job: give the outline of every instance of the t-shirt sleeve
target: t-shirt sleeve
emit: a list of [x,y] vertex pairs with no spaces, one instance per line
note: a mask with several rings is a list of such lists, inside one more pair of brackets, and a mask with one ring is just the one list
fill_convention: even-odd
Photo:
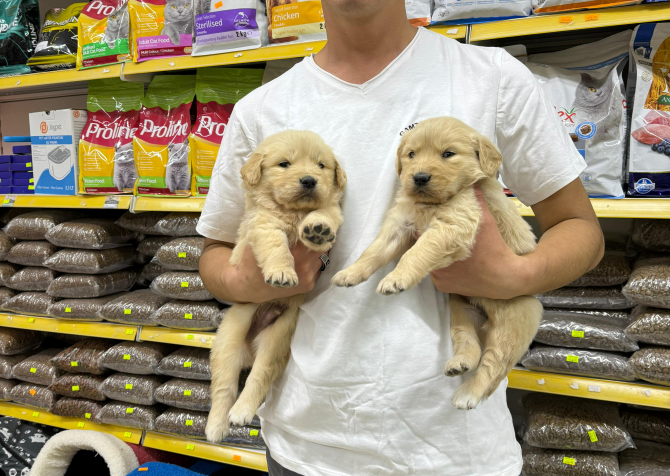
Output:
[[233,111],[226,128],[212,173],[209,190],[197,228],[198,233],[208,238],[226,242],[235,243],[237,236],[237,231],[243,215],[245,202],[244,193],[240,170],[254,149],[255,145],[241,119],[236,112],[237,106]]
[[552,105],[542,90],[538,82],[527,67],[503,50],[501,62],[501,76],[498,97],[498,104],[496,124],[496,140],[503,157],[501,173],[504,184],[526,205],[533,205],[547,198],[576,179],[585,168],[586,164],[562,125]]

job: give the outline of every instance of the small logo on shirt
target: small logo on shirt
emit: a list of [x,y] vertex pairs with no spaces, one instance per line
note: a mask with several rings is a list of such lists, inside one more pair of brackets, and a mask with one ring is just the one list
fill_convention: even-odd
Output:
[[405,133],[415,128],[418,123],[416,122],[414,122],[403,129],[399,134],[401,137]]
[[646,194],[655,189],[655,183],[648,178],[641,178],[635,183],[634,187],[637,192],[641,194]]

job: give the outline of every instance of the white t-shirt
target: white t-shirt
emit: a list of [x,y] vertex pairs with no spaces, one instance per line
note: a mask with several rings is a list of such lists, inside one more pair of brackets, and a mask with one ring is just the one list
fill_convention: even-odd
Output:
[[302,475],[385,475],[420,474],[424,476],[519,475],[521,468],[520,448],[515,440],[511,417],[506,404],[505,381],[491,398],[470,411],[456,410],[449,399],[464,379],[445,377],[443,367],[452,354],[449,326],[448,296],[436,290],[430,279],[395,297],[375,294],[376,285],[397,263],[382,268],[367,282],[353,288],[339,288],[329,285],[334,273],[353,263],[378,234],[386,211],[392,206],[398,183],[394,164],[400,136],[420,121],[437,116],[455,116],[494,140],[503,153],[502,179],[525,205],[543,200],[577,178],[585,165],[530,71],[501,49],[464,45],[421,28],[412,42],[381,74],[361,85],[349,84],[320,69],[309,57],[286,73],[248,95],[236,105],[223,138],[198,230],[205,237],[234,243],[244,206],[240,169],[251,152],[265,137],[286,129],[309,129],[319,134],[332,147],[348,178],[343,204],[344,221],[330,255],[331,263],[305,301],[292,343],[292,357],[283,375],[274,383],[260,412],[264,437],[276,462]]

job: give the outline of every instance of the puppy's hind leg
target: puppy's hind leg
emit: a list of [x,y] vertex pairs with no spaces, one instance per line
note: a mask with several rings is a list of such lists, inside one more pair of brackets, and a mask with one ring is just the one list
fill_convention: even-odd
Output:
[[461,375],[475,368],[479,363],[481,356],[481,344],[478,335],[478,331],[484,323],[484,319],[477,309],[470,305],[461,295],[450,294],[450,331],[453,347],[454,355],[447,363],[444,371],[447,376],[454,376]]

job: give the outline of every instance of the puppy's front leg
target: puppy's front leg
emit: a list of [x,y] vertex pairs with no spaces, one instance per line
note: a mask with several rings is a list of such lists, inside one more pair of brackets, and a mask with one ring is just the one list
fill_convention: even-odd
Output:
[[292,287],[298,285],[298,277],[294,267],[295,263],[289,248],[288,238],[284,231],[275,227],[267,226],[262,226],[255,229],[249,238],[255,257],[267,283],[275,287]]
[[340,206],[333,206],[327,208],[316,210],[309,213],[303,220],[299,227],[300,231],[300,238],[307,248],[320,252],[325,252],[331,248],[336,238],[337,231],[342,222],[342,214]]

